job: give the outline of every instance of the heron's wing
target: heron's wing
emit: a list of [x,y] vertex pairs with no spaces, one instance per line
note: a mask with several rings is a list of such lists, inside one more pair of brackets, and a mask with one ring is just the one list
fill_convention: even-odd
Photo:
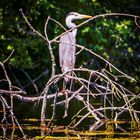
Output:
[[76,48],[75,43],[76,45],[76,39],[70,31],[69,33],[64,35],[60,38],[59,51],[59,55],[60,67],[65,68],[69,69],[67,70],[74,68],[75,62],[75,56]]

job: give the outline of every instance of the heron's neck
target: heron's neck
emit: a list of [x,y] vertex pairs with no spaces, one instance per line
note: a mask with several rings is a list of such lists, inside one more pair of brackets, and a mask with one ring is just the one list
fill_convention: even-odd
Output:
[[76,27],[76,26],[73,22],[72,24],[72,19],[70,18],[66,18],[66,23],[67,27],[71,29],[71,28],[75,28],[73,31],[72,32],[72,33],[75,37],[77,33],[77,28],[74,27]]

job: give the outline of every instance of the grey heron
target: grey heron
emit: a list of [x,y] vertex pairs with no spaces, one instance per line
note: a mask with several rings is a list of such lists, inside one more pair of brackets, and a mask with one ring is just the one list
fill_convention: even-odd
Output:
[[64,75],[63,90],[66,82],[67,83],[68,83],[70,79],[66,76],[72,75],[72,71],[70,71],[74,68],[75,62],[76,44],[75,46],[76,42],[76,38],[77,30],[76,25],[71,21],[87,18],[92,18],[92,16],[80,14],[76,12],[70,12],[66,17],[65,21],[68,28],[74,28],[74,30],[71,30],[73,31],[67,33],[60,37],[59,52],[59,57],[60,65],[62,73],[67,73]]

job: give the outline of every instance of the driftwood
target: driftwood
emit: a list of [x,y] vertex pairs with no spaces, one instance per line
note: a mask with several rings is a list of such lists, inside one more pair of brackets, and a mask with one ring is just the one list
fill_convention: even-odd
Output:
[[[75,80],[79,88],[73,91],[71,87],[75,85],[72,85],[63,93],[58,89],[57,84],[63,78],[66,73],[62,74],[56,74],[56,66],[55,57],[53,52],[52,45],[56,43],[60,43],[59,38],[63,35],[73,30],[74,29],[67,30],[57,21],[49,16],[46,21],[44,28],[44,32],[45,36],[44,36],[36,30],[33,27],[25,16],[22,10],[20,10],[23,17],[30,28],[33,32],[35,34],[42,38],[45,42],[49,49],[50,55],[51,56],[52,72],[50,78],[47,82],[45,87],[42,92],[43,93],[38,93],[38,89],[35,84],[35,80],[33,81],[26,72],[23,71],[28,78],[31,82],[35,89],[38,95],[30,97],[25,91],[24,92],[21,88],[13,86],[13,85],[9,77],[4,65],[12,56],[14,49],[11,53],[7,59],[0,63],[1,68],[2,67],[4,75],[5,75],[5,79],[0,79],[0,84],[5,80],[8,84],[9,88],[5,90],[6,89],[0,89],[0,100],[2,104],[3,108],[3,117],[2,122],[7,122],[6,113],[6,109],[10,112],[13,125],[18,125],[23,135],[25,135],[16,118],[14,114],[13,105],[13,97],[23,101],[28,102],[41,102],[42,106],[40,118],[41,122],[41,126],[45,126],[49,127],[53,121],[56,113],[55,111],[57,106],[64,103],[64,117],[68,116],[69,106],[74,98],[76,100],[79,102],[82,102],[83,105],[72,118],[71,122],[69,126],[74,128],[81,124],[84,120],[90,116],[94,119],[94,123],[89,125],[89,130],[95,130],[100,128],[104,124],[104,120],[112,120],[117,121],[122,114],[127,113],[130,117],[132,121],[139,121],[138,113],[140,113],[140,111],[134,109],[135,101],[136,99],[140,99],[140,96],[133,93],[127,89],[118,82],[120,78],[130,80],[135,82],[135,79],[121,71],[112,64],[99,55],[94,52],[90,50],[85,46],[77,44],[71,44],[76,46],[81,49],[76,55],[80,54],[83,50],[87,52],[93,56],[96,57],[105,63],[106,63],[106,68],[99,70],[90,69],[82,67],[76,68],[72,70],[74,76],[69,76],[69,78]],[[65,32],[51,40],[48,39],[47,26],[50,20],[54,21],[57,24],[64,29]],[[111,13],[105,14],[97,15],[90,19],[83,22],[74,28],[79,28],[94,19],[102,17],[111,16],[125,16],[130,17],[135,19],[135,24],[139,27],[137,21],[140,17],[133,15],[121,13]],[[53,99],[53,105],[52,103],[53,110],[51,120],[47,125],[45,121],[46,117],[45,115],[47,110],[46,105],[48,99]],[[95,107],[94,102],[98,96],[98,98],[102,99],[101,105],[99,107]],[[55,93],[51,94],[48,92],[51,86],[55,85],[56,91]],[[7,95],[11,98],[11,105],[9,106],[4,96]],[[83,72],[86,73],[88,78],[78,76],[76,72],[81,73]],[[73,124],[73,120],[79,115],[83,116]],[[66,96],[61,101],[56,99],[63,96]],[[112,114],[111,117],[107,115],[108,110]],[[117,123],[115,128],[122,129]],[[116,74],[113,74],[112,70],[116,70]],[[113,102],[121,102],[121,105]]]

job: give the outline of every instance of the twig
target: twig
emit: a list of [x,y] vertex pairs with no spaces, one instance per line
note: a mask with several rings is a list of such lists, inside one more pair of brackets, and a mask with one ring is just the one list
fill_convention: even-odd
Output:
[[[1,62],[0,63],[0,64],[2,68],[7,81],[8,82],[9,90],[12,91],[12,84],[10,79],[5,68],[4,64]],[[10,97],[11,105],[11,110],[13,113],[13,97],[11,93]],[[14,119],[12,115],[11,117],[13,125],[15,125]]]
[[5,63],[10,59],[14,52],[14,49],[13,49],[10,54],[3,62],[4,63]]
[[18,79],[15,74],[12,70],[11,66],[9,64],[8,66],[9,70],[10,70],[13,77],[17,83],[19,87],[23,90],[24,90],[24,87],[23,87]]
[[66,31],[66,28],[59,22],[52,18],[49,19],[53,21]]
[[137,22],[137,18],[135,16],[135,23],[138,28],[140,28],[140,26]]
[[36,92],[36,94],[39,94],[38,87],[37,86],[33,81],[25,70],[20,68],[21,72],[22,71],[32,84]]
[[38,81],[43,75],[48,74],[48,71],[45,70],[44,72],[39,75],[39,76],[32,80],[33,81],[26,84],[25,86],[24,84],[24,88],[25,88],[31,84],[32,84],[32,82],[34,83]]
[[45,24],[44,29],[45,37],[47,42],[49,43],[49,39],[47,33],[47,26],[50,19],[50,16],[48,16],[48,17]]
[[46,39],[42,34],[35,30],[28,20],[24,14],[22,9],[18,10],[20,11],[24,19],[30,28],[32,29],[33,33],[35,33],[39,36],[44,40],[46,40]]
[[8,90],[4,90],[0,89],[0,94],[27,94],[25,92],[21,90],[17,91]]

